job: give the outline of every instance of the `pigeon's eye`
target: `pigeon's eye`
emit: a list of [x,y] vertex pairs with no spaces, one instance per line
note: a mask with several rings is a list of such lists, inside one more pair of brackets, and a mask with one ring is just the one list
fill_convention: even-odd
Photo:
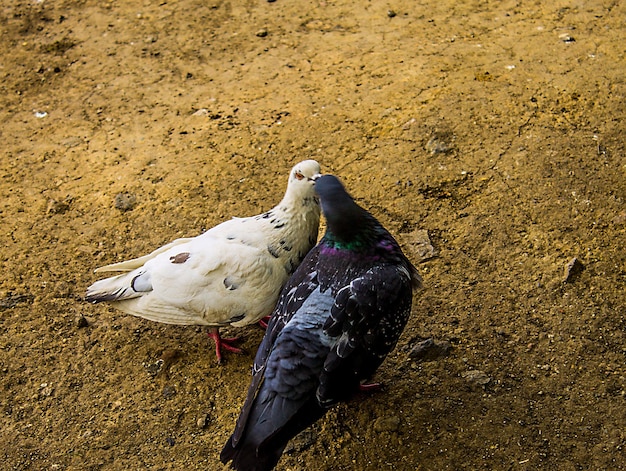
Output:
[[303,180],[305,178],[303,174],[297,171],[296,170],[295,175],[296,179],[299,180]]

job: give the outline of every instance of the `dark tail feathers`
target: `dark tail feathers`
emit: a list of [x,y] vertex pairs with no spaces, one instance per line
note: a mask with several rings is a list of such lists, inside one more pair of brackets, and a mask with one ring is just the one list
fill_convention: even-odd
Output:
[[230,468],[239,471],[270,471],[274,469],[282,454],[284,447],[277,450],[258,450],[255,445],[246,442],[238,444],[237,448],[232,447],[232,436],[224,447],[220,455],[220,460],[225,464],[231,461]]

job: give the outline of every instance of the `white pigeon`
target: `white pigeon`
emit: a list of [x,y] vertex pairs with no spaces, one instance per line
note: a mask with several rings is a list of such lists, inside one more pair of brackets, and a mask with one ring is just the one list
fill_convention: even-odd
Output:
[[110,302],[123,312],[154,321],[180,325],[205,325],[211,327],[209,335],[215,340],[217,360],[221,362],[221,348],[239,353],[241,351],[229,343],[237,340],[220,338],[219,327],[228,325],[238,327],[255,323],[272,312],[281,289],[317,240],[320,215],[319,203],[314,192],[314,181],[320,174],[320,166],[315,160],[306,160],[294,166],[290,173],[286,192],[281,202],[271,210],[259,215],[228,220],[193,238],[178,239],[142,257],[98,268],[96,272],[123,271],[127,273],[97,281],[88,288],[85,299],[91,302]]

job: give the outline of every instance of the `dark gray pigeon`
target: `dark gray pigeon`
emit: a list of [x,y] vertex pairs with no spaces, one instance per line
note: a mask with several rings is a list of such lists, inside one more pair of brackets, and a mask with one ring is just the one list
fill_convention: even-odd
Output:
[[240,471],[264,471],[273,469],[279,460],[288,441],[301,431],[322,417],[333,404],[350,399],[364,381],[371,377],[395,345],[407,322],[412,307],[412,290],[421,286],[421,278],[389,232],[368,212],[357,204],[334,175],[324,175],[317,179],[315,186],[327,224],[326,233],[317,246],[311,250],[283,289],[254,362],[252,382],[234,431],[221,453],[221,461]]

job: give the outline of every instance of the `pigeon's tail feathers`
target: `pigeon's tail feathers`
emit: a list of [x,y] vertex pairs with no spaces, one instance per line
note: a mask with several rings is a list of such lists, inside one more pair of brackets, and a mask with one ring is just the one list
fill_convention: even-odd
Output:
[[225,464],[230,461],[230,468],[239,471],[271,471],[278,463],[288,439],[284,443],[269,447],[266,442],[269,435],[276,433],[277,426],[273,423],[271,416],[260,420],[259,414],[276,407],[276,400],[262,406],[256,402],[258,389],[262,385],[263,374],[257,371],[249,388],[247,397],[234,431],[220,453],[220,460]]
[[174,247],[188,242],[192,240],[192,238],[179,238],[155,250],[149,254],[133,259],[107,265],[94,270],[95,273],[106,272],[128,272],[137,269],[144,265],[144,264],[158,255]]
[[220,455],[220,459],[224,463],[231,461],[230,465],[231,469],[239,471],[270,471],[274,469],[282,454],[284,446],[279,449],[259,451],[255,445],[249,442],[242,443],[237,447],[232,446],[232,436],[224,447]]
[[87,288],[85,300],[89,302],[110,302],[127,300],[138,297],[152,289],[146,272],[138,271],[108,278],[97,281]]
[[[258,422],[246,430],[245,434],[237,444],[233,446],[234,436],[230,436],[219,457],[224,464],[231,460],[231,468],[238,471],[270,471],[274,469],[281,457],[289,441],[300,432],[321,418],[327,410],[318,405],[315,399],[304,404],[293,415],[293,411],[289,410],[292,404],[287,405],[287,413],[291,417],[279,425],[271,421],[276,417],[272,416],[262,422]],[[285,406],[279,399],[278,404],[270,404],[268,408],[279,409]],[[268,435],[268,429],[274,430]]]
[[115,272],[128,272],[140,267],[147,261],[148,255],[141,257],[136,259],[128,260],[99,267],[94,270],[94,273]]

